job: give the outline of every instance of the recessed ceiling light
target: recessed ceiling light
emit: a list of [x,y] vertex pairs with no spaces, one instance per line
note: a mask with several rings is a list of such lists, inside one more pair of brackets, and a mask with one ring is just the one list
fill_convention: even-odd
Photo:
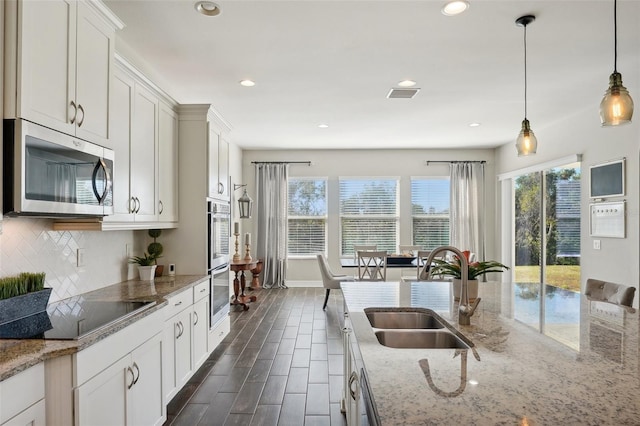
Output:
[[469,127],[477,127],[481,126],[481,123],[475,122],[473,122],[469,124]]
[[399,82],[398,81],[398,86],[403,87],[412,87],[416,85],[417,84],[415,81],[411,80],[403,80]]
[[239,82],[240,84],[241,85],[245,87],[251,87],[255,86],[255,82],[251,80],[247,79],[244,79]]
[[323,124],[319,124],[318,127],[321,128],[327,128],[330,126],[327,124],[321,123]]
[[474,379],[470,379],[468,382],[469,384],[474,385],[478,385],[479,383],[478,381]]
[[195,5],[195,9],[200,13],[206,16],[218,16],[221,12],[221,8],[215,3],[211,1],[198,1]]
[[468,1],[457,0],[446,3],[442,9],[442,13],[447,16],[453,16],[462,13],[468,9],[469,5]]

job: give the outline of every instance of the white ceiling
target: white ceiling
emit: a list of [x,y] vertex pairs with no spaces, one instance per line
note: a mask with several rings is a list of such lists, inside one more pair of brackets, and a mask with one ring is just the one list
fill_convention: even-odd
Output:
[[[220,1],[222,15],[209,18],[196,13],[193,0],[104,0],[127,26],[117,34],[123,50],[134,51],[157,72],[158,81],[179,103],[211,103],[232,126],[231,140],[244,149],[409,148],[444,148],[491,147],[514,142],[524,115],[523,28],[515,25],[516,17],[533,13],[538,19],[527,28],[528,84],[528,117],[536,134],[552,124],[578,112],[589,111],[598,121],[598,106],[613,68],[613,1],[470,0],[470,8],[462,15],[447,18],[440,11],[445,0],[327,1],[290,0],[286,1]],[[640,98],[640,0],[618,1],[618,68],[633,97]],[[414,79],[421,90],[413,99],[386,99],[387,92],[402,79]],[[237,83],[245,77],[256,81],[256,87],[246,88]],[[317,127],[321,122],[330,125],[325,130]],[[473,122],[482,123],[481,127],[468,127]]]

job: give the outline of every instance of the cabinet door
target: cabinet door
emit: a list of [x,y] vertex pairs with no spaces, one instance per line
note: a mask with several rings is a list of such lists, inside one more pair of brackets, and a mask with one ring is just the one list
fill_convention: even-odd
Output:
[[113,44],[114,30],[100,17],[83,2],[78,2],[77,25],[76,80],[76,103],[78,108],[76,136],[104,145],[109,136],[109,95],[112,60],[114,56],[114,48]]
[[192,351],[191,347],[192,337],[192,328],[191,324],[192,310],[186,309],[174,317],[175,345],[175,371],[178,388],[181,388],[187,381],[191,375],[192,369]]
[[220,191],[219,198],[229,200],[230,196],[230,192],[229,171],[229,143],[225,139],[221,137],[219,141],[218,148],[218,178]]
[[158,202],[158,208],[159,220],[163,222],[176,222],[178,219],[178,199],[177,195],[178,181],[178,118],[176,113],[166,104],[160,102],[159,119],[159,131],[158,152],[159,156],[158,165],[159,170],[158,177],[159,181],[158,188],[159,193]]
[[26,409],[14,417],[10,419],[5,423],[1,426],[14,426],[18,425],[33,426],[47,426],[46,417],[45,400],[43,399]]
[[76,125],[70,122],[76,113],[70,103],[75,100],[76,14],[76,3],[72,0],[56,0],[54,1],[22,1],[17,4],[22,17],[18,30],[19,36],[18,45],[20,49],[18,70],[20,74],[16,109],[19,116],[57,130],[74,135]]
[[130,146],[131,182],[131,194],[135,201],[135,221],[157,221],[156,200],[156,159],[155,155],[158,109],[158,99],[149,91],[140,85],[136,85],[135,89],[132,121],[132,142]]
[[121,359],[79,387],[74,390],[75,398],[74,405],[76,426],[88,425],[97,426],[104,426],[123,425],[127,424],[127,387],[132,385],[135,376],[128,368],[131,364],[129,355]]
[[176,344],[177,340],[176,338],[177,332],[175,322],[175,318],[171,318],[165,322],[165,325],[163,331],[163,372],[162,370],[164,401],[165,405],[168,404],[178,391],[178,381],[176,376],[175,361]]
[[200,367],[208,357],[208,309],[209,301],[207,296],[194,304],[193,313],[193,337],[192,335],[193,343],[194,364],[193,368],[196,369]]
[[208,187],[208,196],[211,197],[218,198],[220,192],[218,176],[219,175],[218,148],[219,134],[212,130],[208,122],[209,130],[209,136],[207,145],[208,157],[208,171],[207,175]]
[[165,408],[162,387],[162,335],[158,334],[133,351],[131,355],[132,362],[131,366],[135,375],[134,383],[129,392],[127,410],[128,424],[135,425],[161,425],[165,418]]
[[132,213],[133,204],[130,193],[130,164],[131,116],[135,85],[134,80],[116,67],[113,77],[110,121],[111,136],[108,146],[113,149],[115,154],[114,165],[113,190],[114,208],[114,215],[104,217],[103,221],[133,221],[134,217]]

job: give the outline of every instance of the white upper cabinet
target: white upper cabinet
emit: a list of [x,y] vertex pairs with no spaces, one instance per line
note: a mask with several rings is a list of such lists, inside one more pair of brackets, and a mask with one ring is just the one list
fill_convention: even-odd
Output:
[[10,118],[19,117],[109,147],[109,111],[111,70],[114,56],[114,31],[124,26],[102,3],[68,0],[7,2],[5,21],[7,31],[5,55],[7,70],[8,93],[16,93],[15,99],[8,99],[4,117]]
[[209,128],[208,151],[208,196],[214,198],[228,201],[230,199],[229,158],[229,144],[225,138],[224,132],[228,129],[223,127],[218,123],[219,117],[211,117],[212,113],[209,113]]
[[158,155],[158,211],[159,221],[164,222],[176,222],[178,219],[178,173],[178,117],[175,111],[165,103],[161,101],[159,110]]

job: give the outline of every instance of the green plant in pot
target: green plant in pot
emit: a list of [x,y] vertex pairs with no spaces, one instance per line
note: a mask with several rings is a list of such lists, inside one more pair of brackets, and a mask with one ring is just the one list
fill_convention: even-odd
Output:
[[25,272],[18,275],[0,278],[0,324],[45,311],[52,288],[44,288],[45,280],[45,273],[29,273]]
[[129,263],[136,264],[138,265],[138,270],[141,280],[149,281],[153,279],[155,275],[156,266],[156,257],[151,254],[145,252],[142,256],[134,256],[129,259]]
[[157,265],[157,259],[161,257],[163,252],[163,247],[161,243],[157,242],[157,238],[160,236],[162,231],[159,229],[149,229],[148,234],[152,239],[153,237],[153,242],[149,244],[147,248],[147,252],[154,257],[157,267],[155,271],[155,276],[162,276],[163,270],[163,265]]

